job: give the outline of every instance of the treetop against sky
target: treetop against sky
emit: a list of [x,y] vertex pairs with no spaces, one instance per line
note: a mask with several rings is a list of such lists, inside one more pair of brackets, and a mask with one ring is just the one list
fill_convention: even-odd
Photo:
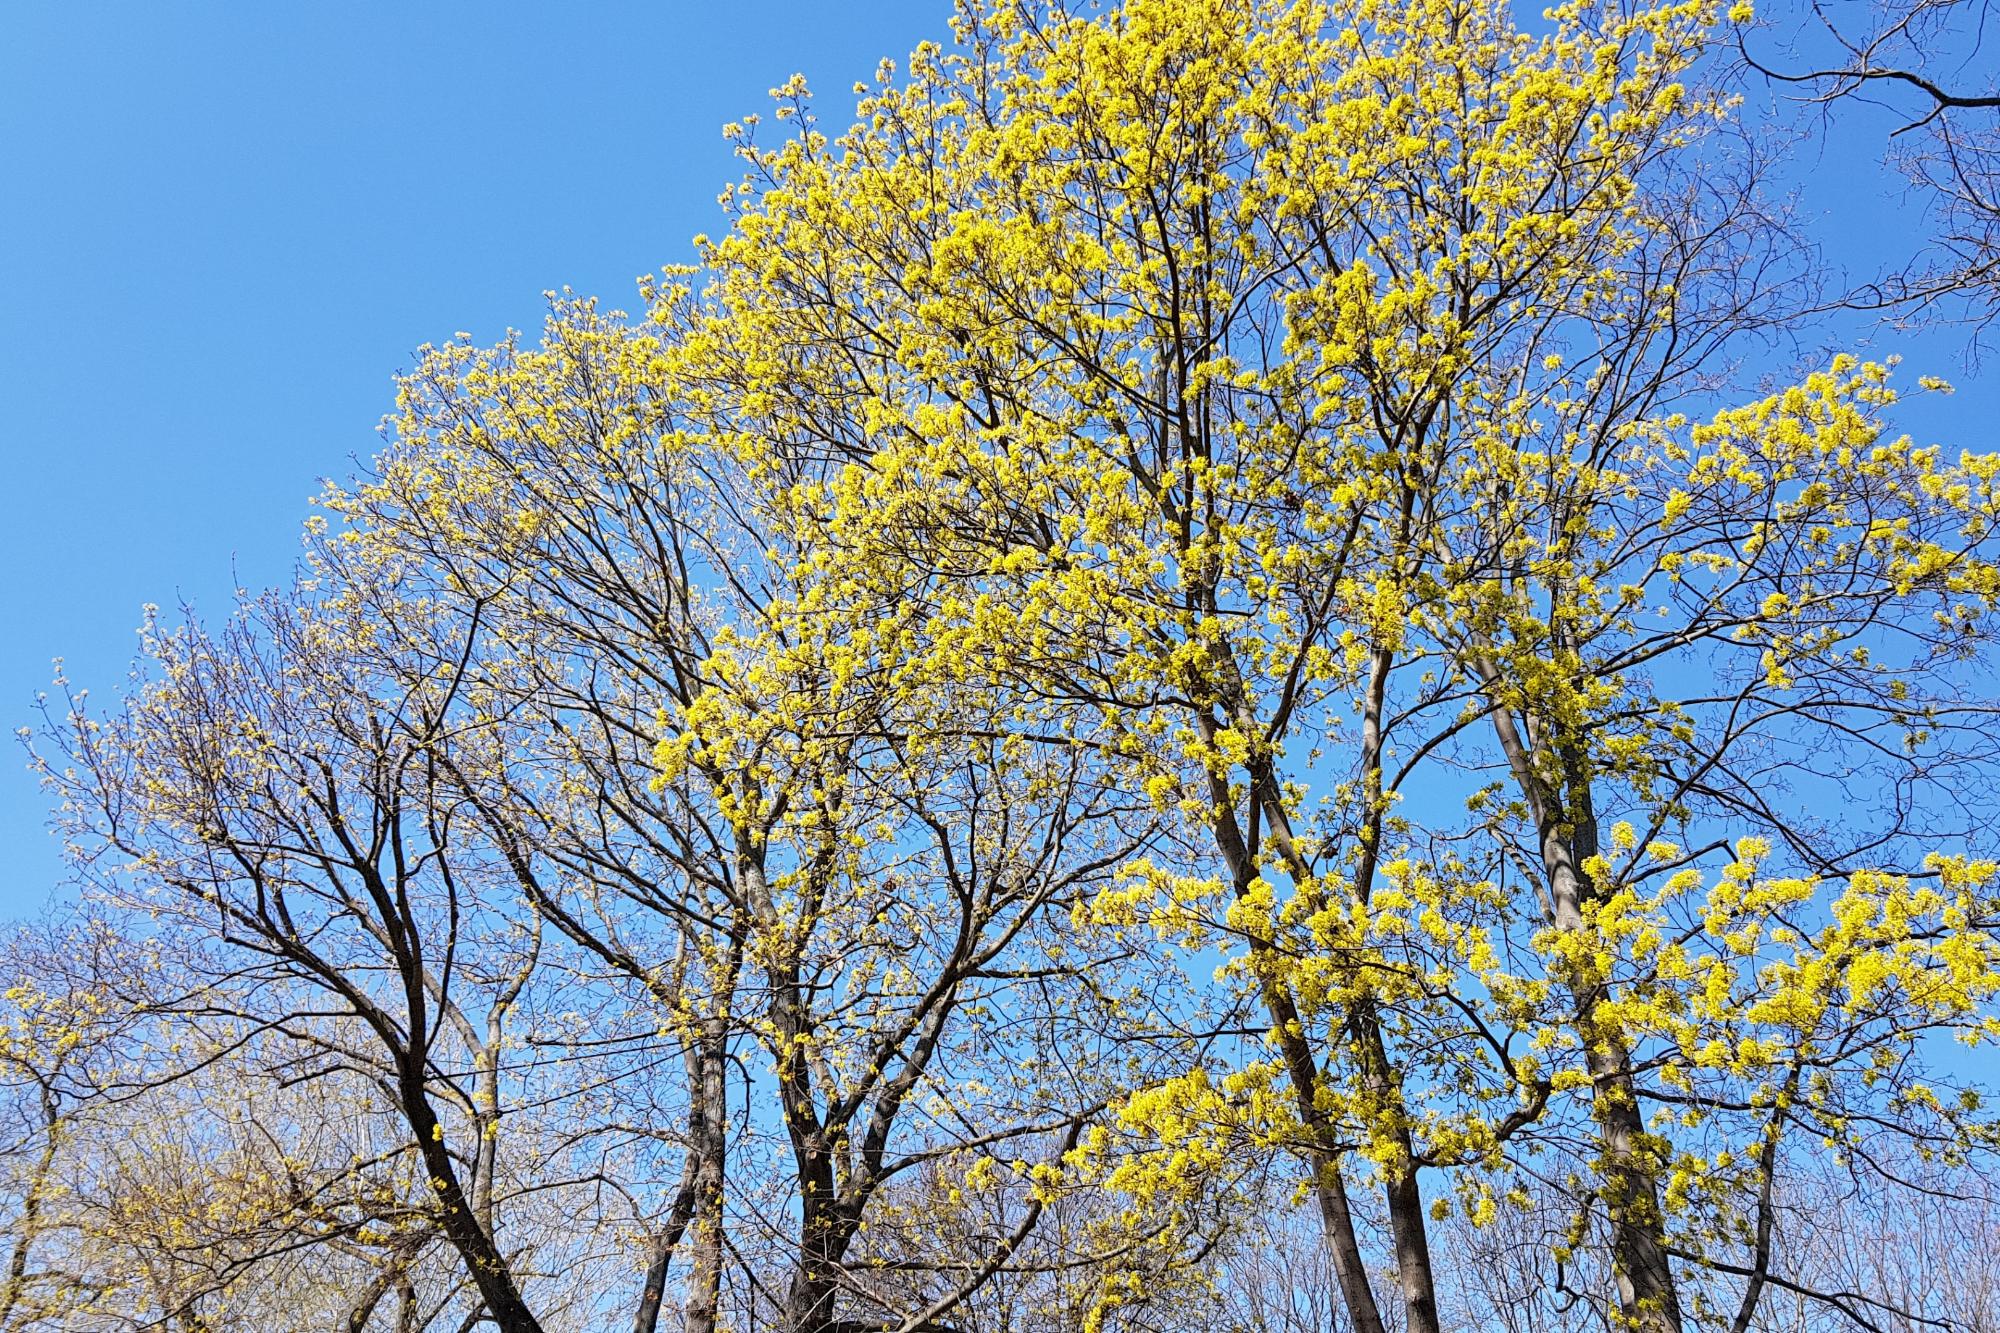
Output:
[[[0,432],[9,500],[0,624],[0,666],[16,727],[59,656],[81,682],[116,689],[134,652],[139,607],[190,600],[220,610],[237,586],[281,583],[299,554],[298,531],[321,478],[341,475],[380,446],[374,430],[415,347],[467,328],[486,338],[540,322],[543,291],[570,286],[631,306],[638,276],[690,255],[689,237],[717,226],[716,192],[735,170],[719,127],[765,103],[767,89],[798,70],[837,90],[944,25],[945,11],[927,0],[840,6],[774,0],[721,6],[614,4],[560,16],[531,5],[266,9],[252,15],[218,4],[171,13],[146,4],[12,11],[0,53],[0,162],[14,206],[0,212],[7,294],[0,301],[0,378],[16,408]],[[12,915],[35,911],[61,869],[31,775],[15,766],[0,779],[0,903]]]
[[[419,1328],[781,1328],[793,1333],[1256,1329],[1980,1327],[1990,1282],[1963,1253],[1995,1224],[1983,1053],[2000,1033],[1994,623],[2000,607],[2000,456],[1972,425],[1999,246],[1992,89],[1930,57],[1978,16],[1931,0],[1834,19],[1677,0],[1519,10],[1503,0],[1133,0],[1101,7],[967,0],[931,40],[822,99],[796,74],[720,135],[737,175],[685,252],[616,301],[569,282],[521,329],[420,338],[368,456],[327,468],[298,541],[220,596],[143,612],[136,669],[93,697],[87,656],[62,675],[23,734],[67,853],[66,909],[6,939],[4,1202],[15,1233],[0,1329],[157,1322]],[[475,43],[538,40],[533,97],[495,94],[425,130],[587,220],[646,139],[620,124],[569,156],[549,117],[604,113],[548,67],[621,34],[523,23]],[[508,206],[488,180],[430,177],[400,219],[431,244]],[[274,404],[246,339],[225,430],[312,441]],[[1915,1201],[1949,1204],[1956,1240],[1911,1253],[1895,1239]],[[155,572],[166,554],[54,565],[86,580]],[[488,137],[512,113],[564,185]],[[288,309],[337,297],[291,249]],[[77,387],[69,415],[158,445]],[[325,44],[290,48],[306,71],[362,69]],[[311,383],[320,362],[292,339],[284,364]],[[522,209],[524,246],[564,249]]]

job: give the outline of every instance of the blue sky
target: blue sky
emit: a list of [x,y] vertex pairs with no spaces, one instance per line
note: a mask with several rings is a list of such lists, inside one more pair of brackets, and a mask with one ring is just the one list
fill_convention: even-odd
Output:
[[[9,731],[24,723],[59,654],[77,682],[114,693],[133,654],[141,605],[191,599],[208,613],[224,610],[235,578],[256,587],[285,579],[316,481],[373,452],[394,373],[420,344],[466,330],[485,340],[539,322],[544,289],[566,285],[629,306],[636,276],[689,255],[688,237],[720,228],[715,194],[736,173],[720,125],[767,105],[766,90],[803,70],[836,115],[880,58],[946,32],[945,0],[598,3],[67,4],[5,3],[0,68],[0,715]],[[0,916],[34,910],[61,873],[39,793],[16,748],[0,759]]]
[[[210,614],[224,610],[235,582],[257,588],[286,578],[316,481],[373,452],[393,373],[419,344],[466,330],[483,340],[539,323],[542,290],[565,285],[626,305],[638,275],[687,256],[692,233],[719,229],[715,193],[736,172],[719,126],[766,103],[766,89],[803,70],[838,120],[851,82],[945,28],[947,0],[732,0],[728,3],[243,4],[37,3],[7,3],[0,52],[0,454],[6,508],[0,536],[0,720],[24,724],[59,655],[77,682],[115,693],[130,660],[141,604],[191,600]],[[1831,249],[1855,260],[1919,225],[1873,162],[1884,127],[1861,118],[1846,143],[1814,147],[1796,160],[1797,182]],[[43,827],[44,803],[17,750],[0,763],[0,916],[32,911],[57,885],[61,863]],[[1922,431],[1986,449],[1995,396],[1978,384],[1918,418]],[[1912,368],[1953,370],[1957,334],[1917,342],[1850,327],[1840,341],[1911,350]]]

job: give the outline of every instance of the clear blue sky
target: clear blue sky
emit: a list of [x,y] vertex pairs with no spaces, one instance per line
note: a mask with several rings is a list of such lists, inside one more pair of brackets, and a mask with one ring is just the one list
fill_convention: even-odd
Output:
[[[766,104],[765,91],[797,70],[811,78],[829,120],[846,110],[850,84],[925,37],[943,37],[948,0],[656,0],[652,3],[137,3],[0,0],[0,592],[0,722],[22,725],[59,654],[77,681],[114,694],[132,654],[141,604],[189,599],[212,614],[225,609],[235,579],[255,588],[285,579],[315,483],[373,451],[392,376],[417,345],[465,330],[484,340],[539,322],[542,290],[563,285],[627,304],[638,275],[687,256],[690,235],[717,228],[716,191],[736,173],[719,126]],[[1878,239],[1913,230],[1886,179],[1868,165],[1881,144],[1877,124],[1852,144],[1801,157],[1796,174],[1831,246],[1862,258]],[[15,749],[0,757],[0,916],[33,911],[60,877],[40,795]],[[1952,441],[1988,449],[1995,395],[1977,383],[1921,426]],[[1913,348],[1912,368],[1954,370],[1950,336]]]
[[[879,59],[946,33],[947,0],[747,0],[610,3],[73,3],[0,0],[0,650],[0,721],[21,726],[59,654],[77,681],[114,694],[131,659],[141,604],[190,598],[209,613],[225,609],[234,576],[253,587],[285,578],[316,481],[373,452],[392,377],[419,344],[466,330],[485,340],[539,322],[542,290],[567,285],[629,306],[636,276],[688,256],[691,235],[719,229],[715,194],[735,173],[721,124],[767,106],[766,90],[803,70],[836,116]],[[0,916],[30,911],[47,898],[60,869],[36,787],[12,741],[0,759]]]

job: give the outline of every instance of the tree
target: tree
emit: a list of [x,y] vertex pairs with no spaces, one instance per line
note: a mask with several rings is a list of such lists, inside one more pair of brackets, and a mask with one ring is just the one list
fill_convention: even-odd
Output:
[[21,1139],[6,1146],[22,1206],[11,1222],[11,1264],[0,1327],[105,1329],[147,1326],[200,1330],[246,1321],[271,1328],[366,1327],[377,1308],[393,1301],[403,1322],[419,1297],[448,1307],[456,1291],[419,1278],[416,1267],[438,1237],[424,1224],[420,1184],[371,1134],[379,1120],[365,1093],[337,1071],[298,1078],[320,1052],[280,1037],[243,1043],[212,1001],[196,1009],[179,987],[199,974],[170,937],[129,938],[100,917],[66,917],[12,933],[5,952],[17,1019],[8,1025],[9,1090],[31,1093]]
[[[703,249],[711,285],[655,312],[679,337],[677,384],[711,436],[762,462],[837,587],[863,590],[851,623],[856,650],[914,633],[926,655],[883,671],[1006,683],[1086,735],[1116,732],[1097,752],[1211,845],[1195,862],[1150,855],[1108,907],[1238,948],[1237,973],[1266,1010],[1275,1051],[1213,1090],[1201,1071],[1142,1102],[1183,1144],[1190,1124],[1231,1119],[1307,1155],[1350,1319],[1380,1328],[1343,1179],[1357,1149],[1382,1183],[1407,1323],[1439,1326],[1420,1172],[1437,1167],[1482,1211],[1500,1178],[1574,1132],[1579,1099],[1593,1150],[1569,1172],[1581,1229],[1605,1226],[1618,1318],[1652,1329],[1683,1325],[1674,1263],[1707,1263],[1698,1241],[1676,1235],[1691,1177],[1754,1193],[1762,1169],[1714,1175],[1652,1116],[1724,1048],[1755,1051],[1777,1018],[1800,1081],[1826,1061],[1844,1088],[1931,1025],[1978,1032],[1991,979],[1990,865],[1957,854],[1983,830],[1952,818],[1950,784],[1984,773],[1986,700],[1960,665],[1984,646],[1993,597],[1993,461],[1888,438],[1886,372],[1843,361],[1772,397],[1728,407],[1725,353],[1780,309],[1789,279],[1754,184],[1702,153],[1725,102],[1693,88],[1718,15],[1697,5],[1558,10],[1536,38],[1504,6],[1158,3],[1092,16],[1003,3],[962,9],[956,50],[920,49],[901,82],[887,72],[836,140],[818,131],[801,84],[778,90],[793,135],[768,149],[749,136],[731,232]],[[1879,823],[1823,828],[1769,781],[1804,762],[1793,749],[1883,761]],[[1732,1065],[1749,1090],[1696,1096],[1749,1112],[1795,1095],[1780,1058]],[[1670,952],[1705,862],[1722,864],[1693,960]],[[1780,957],[1739,964],[1728,942],[1771,932]],[[1866,1015],[1829,1054],[1816,1023]],[[1771,838],[1804,872],[1765,881]],[[1879,1011],[1852,969],[1893,979]],[[1753,1311],[1769,1255],[1759,1248],[1744,1302]],[[1291,1087],[1281,1119],[1260,1088]]]
[[73,973],[56,963],[65,949],[102,943],[88,932],[40,931],[23,927],[10,932],[4,946],[5,1018],[0,1020],[0,1098],[4,1098],[4,1139],[0,1139],[0,1200],[4,1200],[7,1241],[5,1276],[0,1276],[0,1329],[20,1329],[92,1298],[87,1283],[47,1252],[72,1223],[64,1197],[64,1152],[83,1129],[84,1105],[97,1082],[106,1077],[131,1014],[107,1003],[89,987],[73,985]]
[[[1977,1185],[2000,1131],[1954,1043],[2000,1036],[1991,641],[2000,585],[2000,459],[1899,438],[1892,364],[1773,365],[1765,343],[1815,293],[1730,121],[1727,16],[1700,0],[1562,6],[1532,27],[1500,0],[1131,0],[1113,9],[984,0],[961,5],[954,40],[863,86],[854,126],[829,138],[798,80],[778,89],[779,143],[743,124],[727,232],[648,287],[643,321],[557,296],[540,339],[424,348],[373,470],[325,493],[299,586],[248,602],[219,634],[150,627],[140,683],[106,720],[71,696],[51,722],[47,772],[93,894],[173,942],[185,982],[145,1009],[254,1091],[244,1116],[215,1118],[197,1070],[162,1060],[134,1084],[199,1124],[214,1175],[171,1133],[152,1152],[91,1158],[94,1217],[129,1218],[152,1288],[131,1307],[197,1327],[294,1288],[363,1326],[780,1328],[795,1333],[1246,1327],[1749,1329],[1941,1320],[1863,1225],[1835,1237],[1804,1224],[1820,1198],[1860,1198],[1876,1216]],[[198,1190],[231,1201],[210,1234],[141,1224]]]
[[[997,1276],[1040,1263],[1040,1220],[1071,1182],[1064,1163],[1143,1044],[1112,1045],[1114,1003],[1086,978],[1132,972],[1127,947],[1079,939],[1070,916],[1155,828],[1151,804],[1103,783],[1066,746],[1001,732],[1013,700],[964,681],[907,691],[814,627],[839,610],[839,590],[813,580],[736,456],[689,440],[667,387],[660,339],[576,301],[556,301],[541,345],[435,349],[406,383],[398,439],[370,481],[327,499],[350,523],[329,559],[388,564],[430,596],[479,607],[481,687],[530,724],[521,750],[464,785],[491,825],[550,857],[550,869],[515,870],[534,908],[584,950],[650,988],[674,1021],[700,1029],[704,1084],[720,1085],[723,1058],[745,1037],[763,1048],[764,1072],[749,1083],[753,1126],[782,1125],[784,1168],[740,1146],[762,1187],[742,1190],[730,1248],[777,1247],[776,1311],[749,1292],[752,1321],[800,1330],[939,1327]],[[898,1176],[948,1162],[990,1198],[995,1224],[970,1257],[925,1235],[941,1221],[888,1188]],[[725,1229],[719,1159],[693,1187],[706,1209],[703,1308],[712,1308]],[[1095,1068],[1081,1053],[1101,1046],[1111,1061]]]
[[206,940],[215,974],[188,988],[189,1017],[228,1019],[235,1027],[219,1039],[237,1047],[279,1036],[294,1047],[295,1082],[355,1074],[376,1093],[401,1129],[390,1152],[420,1165],[421,1214],[456,1251],[487,1312],[504,1330],[536,1329],[522,1285],[536,1258],[506,1242],[504,1216],[513,1190],[556,1191],[563,1176],[507,1181],[505,1144],[519,1086],[508,1071],[519,1015],[543,962],[540,920],[508,910],[520,889],[449,773],[491,740],[496,721],[464,693],[462,643],[456,626],[384,589],[348,587],[327,595],[252,600],[218,635],[151,628],[145,641],[152,671],[118,716],[100,722],[74,694],[48,731],[63,758],[43,771],[61,797],[74,853],[104,893]]

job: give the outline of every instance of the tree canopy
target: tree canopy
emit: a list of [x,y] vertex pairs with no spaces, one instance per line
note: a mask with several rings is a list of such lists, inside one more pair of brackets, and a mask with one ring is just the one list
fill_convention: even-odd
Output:
[[[1996,1122],[1977,1077],[2000,1027],[2000,864],[1994,836],[2000,456],[1902,433],[1906,399],[1950,386],[1850,352],[1788,357],[1784,339],[1839,308],[1740,108],[1759,16],[1697,0],[1564,4],[1532,18],[1497,0],[1129,0],[1107,7],[966,0],[950,36],[856,87],[852,122],[825,129],[801,80],[731,130],[745,167],[695,262],[648,281],[636,316],[555,294],[540,337],[423,348],[372,467],[324,491],[295,585],[246,599],[219,624],[152,616],[131,689],[107,712],[64,684],[32,742],[85,892],[74,917],[14,939],[0,1053],[11,1252],[0,1329],[275,1328],[998,1333],[1004,1331],[1993,1328]],[[1935,312],[1934,284],[1889,304]]]

